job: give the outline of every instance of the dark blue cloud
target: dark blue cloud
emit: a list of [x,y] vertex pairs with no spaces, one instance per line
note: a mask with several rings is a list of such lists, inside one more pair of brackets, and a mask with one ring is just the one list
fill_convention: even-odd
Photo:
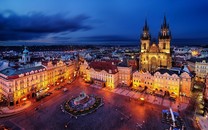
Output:
[[0,14],[0,39],[1,41],[8,40],[24,40],[29,39],[40,38],[45,36],[48,34],[52,33],[69,32],[73,32],[81,30],[87,30],[92,29],[92,26],[88,25],[85,24],[85,20],[86,22],[90,17],[86,15],[83,14],[72,17],[65,16],[62,14],[49,15],[45,15],[41,13],[31,13],[27,15],[17,15],[17,14],[10,11],[8,12],[9,11],[1,13]]
[[[142,32],[142,29],[144,24],[144,20],[147,19],[152,38],[157,38],[160,27],[163,21],[164,14],[166,15],[168,24],[169,24],[173,39],[208,39],[208,25],[207,27],[208,19],[207,15],[208,9],[208,0],[202,0],[198,1],[194,0],[133,0],[130,3],[129,0],[105,0],[107,1],[97,0],[86,1],[80,0],[73,1],[67,0],[58,1],[56,0],[19,0],[17,1],[7,0],[5,1],[0,1],[0,12],[4,10],[12,10],[13,12],[9,11],[0,13],[0,40],[19,39],[40,40],[66,40],[66,42],[70,41],[81,40],[103,41],[107,40],[118,41],[131,39],[139,41],[139,37]],[[31,13],[25,16],[25,14],[30,12],[42,12],[40,13]],[[79,14],[88,14],[86,15],[77,15]],[[57,15],[50,15],[55,14]],[[90,31],[83,31],[88,30]]]

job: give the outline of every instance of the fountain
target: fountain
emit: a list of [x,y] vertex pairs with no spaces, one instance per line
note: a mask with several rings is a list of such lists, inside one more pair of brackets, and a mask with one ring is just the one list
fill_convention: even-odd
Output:
[[102,100],[102,99],[93,95],[88,95],[84,92],[81,92],[78,96],[69,100],[64,103],[64,107],[66,111],[70,114],[74,116],[86,115],[86,114],[90,113],[95,110],[102,105],[103,105]]

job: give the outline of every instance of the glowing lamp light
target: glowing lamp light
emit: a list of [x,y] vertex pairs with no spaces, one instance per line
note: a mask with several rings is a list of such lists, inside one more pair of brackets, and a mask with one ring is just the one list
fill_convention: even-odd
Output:
[[25,101],[27,100],[27,99],[26,97],[21,100]]
[[141,101],[145,101],[144,100],[143,96],[142,98],[140,98]]

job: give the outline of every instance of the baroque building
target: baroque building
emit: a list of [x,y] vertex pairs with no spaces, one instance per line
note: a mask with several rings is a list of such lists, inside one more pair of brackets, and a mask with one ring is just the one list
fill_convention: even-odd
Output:
[[140,87],[148,89],[155,91],[159,91],[169,95],[169,94],[173,94],[177,96],[183,95],[184,96],[190,97],[191,95],[191,91],[193,83],[193,77],[187,69],[187,67],[184,67],[180,69],[162,69],[164,68],[159,69],[153,73],[149,73],[148,71],[144,72],[145,71],[137,71],[133,73],[133,87],[136,89]]
[[[3,99],[2,98],[6,100],[9,106],[11,106],[19,104],[24,101],[25,98],[37,98],[41,96],[47,92],[51,87],[56,86],[57,86],[63,82],[63,83],[69,81],[73,78],[76,66],[75,65],[73,61],[65,62],[61,60],[54,60],[52,61],[44,61],[40,64],[33,66],[26,67],[17,69],[10,67],[5,68],[0,71],[0,99]],[[29,51],[25,49],[23,52],[23,57],[27,57],[29,53]],[[22,61],[27,61],[30,59],[25,60],[25,59]]]
[[140,39],[141,46],[140,61],[140,69],[152,72],[157,70],[157,69],[161,67],[165,68],[169,68],[172,66],[171,63],[172,62],[170,53],[170,49],[171,33],[169,30],[169,26],[166,21],[166,17],[164,17],[164,20],[162,25],[161,26],[161,30],[160,30],[158,38],[159,42],[157,45],[156,42],[151,42],[151,36],[149,32],[149,28],[147,24],[147,21],[145,21],[145,24],[143,28],[143,32]]
[[128,62],[126,61],[121,62],[119,61],[114,61],[109,60],[105,61],[93,61],[89,63],[85,62],[84,63],[80,65],[80,73],[85,81],[88,82],[92,81],[95,85],[97,85],[101,87],[106,87],[112,89],[116,88],[118,86],[131,86],[132,76],[132,67],[126,63]]

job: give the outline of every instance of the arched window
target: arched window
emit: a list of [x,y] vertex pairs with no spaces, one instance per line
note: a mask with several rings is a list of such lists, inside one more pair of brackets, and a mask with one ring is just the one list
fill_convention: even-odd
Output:
[[143,46],[144,49],[146,49],[146,43],[144,43]]
[[166,49],[166,43],[163,43],[163,49]]

